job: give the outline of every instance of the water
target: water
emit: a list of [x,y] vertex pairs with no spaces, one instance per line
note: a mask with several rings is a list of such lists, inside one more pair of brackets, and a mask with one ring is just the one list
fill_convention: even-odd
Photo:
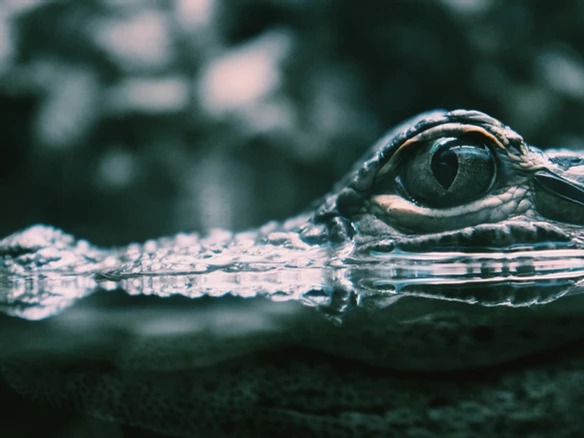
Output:
[[[304,243],[295,232],[280,232],[275,223],[259,231],[235,234],[216,230],[203,238],[197,234],[183,234],[117,249],[100,249],[51,227],[36,226],[0,240],[0,308],[5,314],[33,320],[54,316],[84,297],[99,291],[122,291],[130,295],[153,295],[161,298],[179,295],[191,298],[233,296],[248,298],[260,296],[280,302],[289,300],[321,308],[340,317],[353,307],[372,303],[384,307],[404,297],[419,297],[466,302],[481,305],[528,306],[550,302],[562,296],[581,293],[581,280],[584,275],[584,250],[567,248],[502,252],[436,252],[416,253],[397,250],[363,249],[353,242],[337,245]],[[331,297],[333,293],[346,296],[344,300],[355,304],[336,309]]]
[[[484,387],[480,380],[460,383],[457,376],[470,370],[491,369],[548,351],[566,348],[584,338],[582,280],[584,276],[584,251],[568,247],[528,251],[517,247],[504,252],[406,252],[388,245],[367,245],[355,240],[348,244],[310,244],[301,239],[294,225],[271,223],[255,231],[236,234],[217,230],[206,236],[183,234],[113,249],[98,248],[52,227],[35,226],[0,240],[0,312],[0,373],[11,387],[28,397],[99,418],[181,436],[215,434],[228,436],[232,427],[255,435],[269,432],[274,414],[291,412],[301,435],[320,425],[316,418],[331,422],[331,427],[353,428],[343,415],[330,418],[318,406],[332,403],[347,412],[358,412],[364,400],[383,400],[391,393],[392,401],[376,407],[389,415],[402,403],[417,411],[412,397],[430,405],[429,393],[415,389],[421,380],[445,397],[467,397],[488,407],[498,395],[509,390],[532,391],[529,381],[558,380],[552,391],[577,391],[578,385],[564,384],[576,367],[572,361],[551,370],[535,368],[535,378],[518,371]],[[561,416],[551,407],[555,421],[579,416],[567,409]],[[289,403],[307,406],[306,417]],[[426,419],[428,406],[423,405],[419,414]],[[476,396],[478,388],[488,395],[483,400]],[[397,424],[391,419],[382,431]],[[301,402],[303,393],[313,395]],[[347,395],[341,402],[338,390]]]

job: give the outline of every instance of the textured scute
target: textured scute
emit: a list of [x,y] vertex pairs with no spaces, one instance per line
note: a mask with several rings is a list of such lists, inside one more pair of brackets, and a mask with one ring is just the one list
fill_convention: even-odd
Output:
[[520,366],[471,373],[431,374],[394,373],[321,356],[310,356],[304,350],[277,352],[230,362],[217,367],[190,370],[179,373],[129,373],[122,370],[92,368],[64,369],[5,368],[5,374],[15,387],[65,407],[86,411],[103,419],[119,421],[176,436],[259,437],[285,433],[291,436],[329,437],[380,436],[536,436],[573,436],[584,427],[582,408],[584,401],[584,384],[580,371],[584,365],[584,357],[554,359],[550,364],[539,364],[537,358],[530,369]]

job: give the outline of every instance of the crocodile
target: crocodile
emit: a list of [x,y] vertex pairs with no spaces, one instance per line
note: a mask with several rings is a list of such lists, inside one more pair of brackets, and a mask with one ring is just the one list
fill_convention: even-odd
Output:
[[478,111],[456,110],[426,112],[387,132],[337,185],[308,212],[246,232],[211,231],[208,235],[186,233],[112,249],[100,248],[49,226],[36,225],[0,240],[0,309],[6,316],[0,319],[0,369],[5,380],[18,391],[40,400],[102,418],[177,436],[269,436],[286,430],[293,436],[413,436],[497,434],[504,436],[548,434],[571,436],[584,428],[584,322],[584,154],[564,149],[539,150],[498,120]]

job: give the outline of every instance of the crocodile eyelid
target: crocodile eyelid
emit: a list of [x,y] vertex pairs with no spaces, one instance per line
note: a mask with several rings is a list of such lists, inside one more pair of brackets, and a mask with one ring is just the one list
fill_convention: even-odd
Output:
[[463,125],[459,123],[446,123],[431,128],[416,135],[410,138],[401,144],[390,159],[380,170],[377,175],[378,179],[394,169],[397,162],[397,157],[407,149],[418,143],[433,140],[442,137],[458,137],[462,135],[474,134],[478,134],[489,139],[492,144],[496,145],[499,149],[504,150],[508,149],[495,135],[484,128],[479,126],[469,125]]
[[494,135],[482,127],[474,126],[466,126],[458,124],[453,124],[450,123],[435,127],[421,133],[406,141],[400,146],[398,150],[408,147],[412,143],[414,143],[431,140],[442,137],[466,135],[477,133],[488,138],[498,147],[505,150],[505,145]]

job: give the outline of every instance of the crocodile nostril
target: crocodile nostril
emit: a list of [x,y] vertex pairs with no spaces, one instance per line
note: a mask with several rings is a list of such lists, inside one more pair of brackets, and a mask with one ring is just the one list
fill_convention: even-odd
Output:
[[534,176],[535,186],[535,206],[539,213],[548,218],[559,221],[580,224],[584,224],[584,187],[549,172],[539,172]]
[[584,205],[584,187],[575,184],[556,175],[549,173],[540,172],[535,175],[535,180],[541,187],[558,196],[571,201]]

